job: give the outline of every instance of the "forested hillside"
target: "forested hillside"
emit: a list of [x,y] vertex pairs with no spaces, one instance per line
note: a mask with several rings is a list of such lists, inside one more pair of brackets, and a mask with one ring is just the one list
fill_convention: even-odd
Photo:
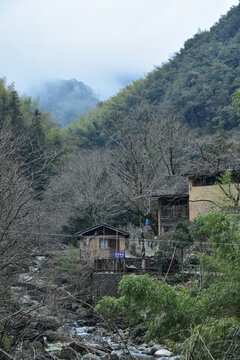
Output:
[[31,95],[35,97],[39,97],[39,102],[42,108],[46,111],[50,112],[56,122],[58,122],[62,126],[68,125],[75,120],[79,118],[80,114],[86,115],[89,109],[93,109],[98,101],[93,92],[92,89],[87,86],[83,83],[74,79],[69,80],[58,80],[44,83],[42,86],[38,87],[33,91]]
[[[7,158],[5,162],[12,161],[21,174],[30,192],[34,191],[33,199],[45,199],[49,212],[58,214],[57,227],[71,233],[103,221],[118,226],[130,224],[143,225],[146,217],[150,219],[152,227],[156,230],[156,207],[149,203],[149,194],[163,176],[181,174],[191,162],[203,155],[212,162],[218,163],[223,155],[229,158],[239,156],[239,101],[240,73],[239,57],[240,35],[240,5],[235,7],[208,31],[200,32],[186,42],[184,47],[168,62],[126,88],[107,101],[98,103],[96,110],[92,110],[71,126],[60,129],[49,113],[45,113],[40,107],[38,102],[28,97],[20,97],[13,86],[7,86],[3,79],[0,83],[0,113],[1,139]],[[68,94],[73,94],[73,102],[77,103],[76,89],[82,88],[82,83],[72,80],[67,82],[60,82],[57,90],[49,85],[48,103],[53,107],[57,107],[55,100],[63,99],[68,88]],[[56,120],[60,119],[61,114],[56,116]],[[14,150],[8,153],[9,147]]]
[[200,134],[213,133],[219,125],[227,131],[237,126],[238,120],[236,111],[232,106],[232,95],[240,86],[240,55],[239,51],[240,43],[240,5],[234,7],[224,16],[208,31],[200,31],[192,38],[186,41],[184,47],[166,63],[157,67],[144,78],[136,81],[122,90],[115,96],[104,102],[99,103],[96,110],[90,111],[86,117],[82,117],[71,129],[79,146],[98,145],[103,145],[107,139],[106,129],[120,117],[129,117],[129,113],[143,101],[162,109],[169,106],[180,116],[182,121],[191,128],[197,129]]
[[13,85],[7,86],[4,79],[0,79],[0,140],[5,146],[8,142],[8,146],[13,150],[6,154],[19,168],[22,174],[29,182],[38,195],[46,189],[49,179],[54,172],[54,167],[62,156],[64,152],[63,150],[64,136],[60,132],[59,126],[53,120],[50,114],[43,111],[40,107],[38,101],[34,101],[31,97],[20,97]]

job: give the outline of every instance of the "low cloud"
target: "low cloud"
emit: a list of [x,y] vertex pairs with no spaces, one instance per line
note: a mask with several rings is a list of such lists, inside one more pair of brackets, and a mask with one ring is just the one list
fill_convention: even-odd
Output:
[[64,0],[0,0],[0,30],[2,35],[0,41],[1,52],[0,65],[0,76],[6,76],[9,82],[15,81],[17,89],[25,91],[37,83],[56,78],[66,79],[75,78],[91,86],[99,97],[106,98],[128,83],[152,70],[153,65],[158,65],[183,46],[185,40],[197,32],[199,27],[203,29],[208,28],[233,5],[237,5],[239,0],[205,0],[201,2],[170,0],[166,1],[158,0]]

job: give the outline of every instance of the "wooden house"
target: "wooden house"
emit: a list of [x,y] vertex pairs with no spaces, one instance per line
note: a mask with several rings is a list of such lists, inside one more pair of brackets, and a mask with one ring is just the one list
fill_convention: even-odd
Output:
[[[221,188],[217,183],[220,175],[225,173],[228,168],[225,164],[220,162],[217,167],[207,164],[207,166],[199,163],[195,166],[193,166],[182,176],[178,175],[172,176],[167,176],[162,179],[156,189],[152,190],[151,196],[158,199],[158,234],[160,235],[176,225],[178,222],[186,220],[192,220],[199,215],[207,213],[210,209],[216,205],[230,204],[234,197],[237,199],[240,195],[240,164],[237,160],[230,168],[233,180],[231,184],[221,185]],[[232,199],[226,195],[228,193],[232,195]]]
[[120,229],[114,227],[106,224],[98,224],[100,225],[93,226],[80,232],[76,233],[77,236],[80,241],[80,252],[82,260],[92,261],[96,259],[113,259],[114,257],[123,256],[125,249],[125,240],[129,237],[129,233]]
[[167,231],[171,228],[175,226],[179,221],[184,221],[189,219],[189,183],[187,178],[183,176],[177,175],[175,176],[167,176],[162,179],[159,183],[158,187],[151,192],[151,196],[158,199],[158,233],[159,235]]

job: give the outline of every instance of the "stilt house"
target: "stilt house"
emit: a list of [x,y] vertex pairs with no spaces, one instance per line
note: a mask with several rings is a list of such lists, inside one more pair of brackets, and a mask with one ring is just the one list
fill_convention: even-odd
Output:
[[160,182],[157,188],[151,191],[151,197],[158,199],[158,233],[159,235],[167,231],[181,221],[192,220],[199,215],[207,213],[210,209],[216,205],[230,205],[234,198],[239,205],[240,191],[240,160],[238,159],[233,163],[232,161],[230,169],[232,178],[231,183],[225,184],[220,184],[219,177],[229,169],[225,163],[220,163],[217,167],[213,165],[199,164],[193,166],[186,172],[184,176],[177,175],[164,177]]
[[106,224],[101,224],[94,226],[77,233],[76,234],[80,242],[81,259],[84,260],[107,259],[112,259],[117,257],[124,256],[125,248],[125,240],[129,237],[129,233],[120,229],[114,227]]
[[189,185],[188,178],[181,176],[177,175],[175,176],[167,176],[163,178],[160,182],[158,187],[152,191],[151,196],[158,199],[158,233],[161,234],[167,231],[171,228],[175,226],[179,221],[184,221],[189,219]]

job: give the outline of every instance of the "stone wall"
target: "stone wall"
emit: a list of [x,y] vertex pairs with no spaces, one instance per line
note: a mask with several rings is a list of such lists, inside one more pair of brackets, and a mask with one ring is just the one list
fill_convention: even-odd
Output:
[[95,303],[104,296],[117,296],[117,291],[119,283],[123,275],[122,273],[95,273],[93,274],[92,285],[93,292],[94,299],[93,299]]

